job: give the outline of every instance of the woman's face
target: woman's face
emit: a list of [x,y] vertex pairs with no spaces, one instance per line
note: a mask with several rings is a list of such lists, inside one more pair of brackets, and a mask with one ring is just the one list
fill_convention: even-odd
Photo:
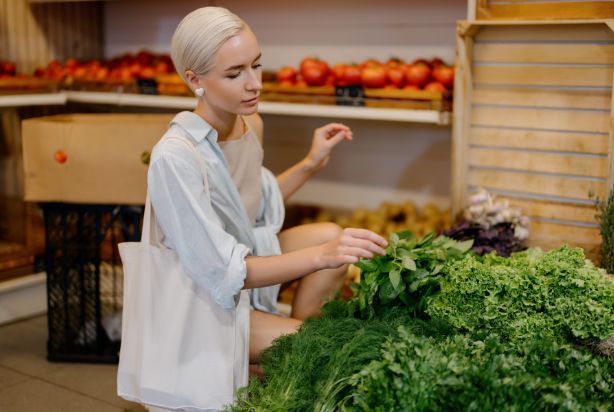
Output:
[[250,29],[246,28],[237,35],[227,40],[220,48],[214,58],[212,69],[206,74],[200,78],[202,86],[205,90],[203,98],[211,107],[221,109],[227,112],[242,115],[248,115],[256,112],[262,83],[261,79],[262,75],[260,62],[261,52],[258,42],[254,34]]

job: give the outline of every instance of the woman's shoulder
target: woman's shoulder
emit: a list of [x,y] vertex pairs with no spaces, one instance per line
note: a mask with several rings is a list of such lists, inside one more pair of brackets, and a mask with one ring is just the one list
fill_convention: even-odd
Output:
[[252,130],[256,135],[261,144],[263,143],[263,127],[264,127],[262,119],[258,113],[253,114],[248,116],[244,116],[243,118],[247,124]]
[[194,143],[188,141],[189,137],[177,135],[170,135],[166,134],[160,139],[152,149],[150,161],[150,166],[156,163],[174,163],[189,164],[196,163],[194,152],[189,145]]

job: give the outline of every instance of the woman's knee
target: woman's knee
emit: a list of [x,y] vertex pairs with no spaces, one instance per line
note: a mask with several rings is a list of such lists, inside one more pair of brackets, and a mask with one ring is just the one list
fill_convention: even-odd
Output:
[[324,222],[318,224],[322,226],[318,228],[322,238],[322,244],[329,241],[335,239],[341,235],[344,229],[336,223],[330,222]]

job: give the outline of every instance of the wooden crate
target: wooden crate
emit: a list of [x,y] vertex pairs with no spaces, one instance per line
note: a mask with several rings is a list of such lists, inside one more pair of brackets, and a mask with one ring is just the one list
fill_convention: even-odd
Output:
[[560,19],[609,19],[614,18],[614,3],[610,0],[597,1],[589,0],[563,1],[525,0],[475,0],[475,15],[478,20],[539,20],[543,19],[547,20]]
[[585,21],[545,22],[459,22],[457,29],[457,68],[455,90],[452,160],[453,164],[452,195],[453,211],[457,212],[465,206],[470,193],[480,187],[484,187],[523,209],[532,219],[531,244],[546,248],[557,247],[565,243],[582,246],[592,258],[597,258],[601,240],[596,215],[597,201],[605,199],[613,183],[612,160],[613,118],[612,89],[614,70],[614,44],[613,21]]

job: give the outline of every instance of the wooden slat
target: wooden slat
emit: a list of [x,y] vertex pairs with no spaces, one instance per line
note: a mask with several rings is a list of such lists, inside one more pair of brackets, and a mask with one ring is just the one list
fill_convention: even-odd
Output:
[[473,99],[473,103],[486,104],[500,104],[524,106],[553,107],[583,109],[591,109],[610,110],[611,102],[611,91],[561,90],[541,89],[480,87],[474,89]]
[[[472,38],[469,34],[472,30],[463,30],[464,22],[458,22],[457,29],[456,45],[457,51],[455,64],[456,68],[455,73],[453,112],[454,115],[451,150],[452,155],[451,164],[452,175],[451,198],[452,214],[456,215],[465,207],[467,195],[467,155],[469,144],[467,137],[471,128],[470,123],[471,106],[473,87],[471,64],[471,58],[474,44]],[[461,37],[460,32],[468,34]]]
[[482,27],[475,37],[476,44],[480,42],[488,41],[529,42],[551,41],[562,42],[577,42],[614,41],[614,33],[604,24],[593,24],[555,25],[546,24],[542,25],[517,25],[495,26],[488,26]]
[[[612,126],[609,132],[609,143],[611,149],[608,154],[609,170],[609,175],[608,179],[607,184],[610,190],[614,190],[614,155],[613,151],[614,151],[612,146],[614,141],[614,91],[611,94],[611,100],[610,117],[612,122]],[[614,23],[610,26],[614,32]],[[614,82],[614,72],[613,74],[613,84]]]
[[523,213],[532,218],[539,217],[537,218],[558,219],[589,223],[596,223],[597,206],[591,205],[565,203],[542,200],[524,199],[502,196],[497,196],[497,200],[505,201],[509,202],[510,206],[516,207],[521,209]]
[[607,157],[586,156],[554,154],[539,152],[530,152],[515,150],[508,150],[477,148],[474,147],[469,150],[469,162],[470,166],[486,167],[497,167],[506,169],[527,171],[532,172],[541,172],[593,177],[607,178],[609,174]]
[[612,67],[573,67],[543,66],[539,67],[531,66],[475,66],[473,70],[474,76],[474,84],[499,85],[522,85],[555,86],[601,87],[612,87]]
[[483,43],[475,45],[474,50],[473,60],[481,62],[505,62],[538,63],[577,64],[614,64],[614,44],[591,44],[581,43],[573,44],[565,43],[561,44],[533,43],[510,44],[502,43]]
[[478,2],[476,16],[478,20],[520,20],[543,19],[603,19],[614,18],[614,3],[607,1],[578,1],[576,2],[555,2],[512,4],[503,4]]
[[556,196],[586,200],[597,198],[604,199],[607,193],[606,181],[601,181],[569,178],[560,176],[538,175],[534,175],[522,173],[494,170],[470,169],[468,175],[468,184],[474,186],[534,194]]
[[[544,3],[549,1],[553,3],[557,3],[563,5],[568,2],[564,0],[562,1],[544,0],[487,0],[488,5],[499,4],[506,4],[510,3],[517,4],[535,4]],[[601,0],[597,1],[593,0],[577,0],[576,3],[592,4],[595,3],[611,2],[613,0]]]
[[552,129],[553,130],[587,132],[609,133],[611,126],[611,120],[609,112],[589,111],[579,111],[557,110],[522,109],[505,107],[483,107],[473,107],[471,120],[473,125],[490,126],[503,126],[521,128]]
[[601,236],[598,228],[592,228],[566,225],[562,224],[546,222],[539,222],[535,221],[531,223],[531,233],[530,238],[533,242],[540,241],[550,241],[554,242],[554,247],[559,247],[566,243],[572,245],[597,245],[601,243]]
[[489,146],[507,148],[521,148],[542,150],[561,151],[596,154],[607,154],[610,146],[610,139],[606,134],[600,135],[576,133],[567,133],[546,131],[524,130],[514,130],[494,126],[496,127],[475,127],[471,129],[469,137],[470,144],[475,145]]

